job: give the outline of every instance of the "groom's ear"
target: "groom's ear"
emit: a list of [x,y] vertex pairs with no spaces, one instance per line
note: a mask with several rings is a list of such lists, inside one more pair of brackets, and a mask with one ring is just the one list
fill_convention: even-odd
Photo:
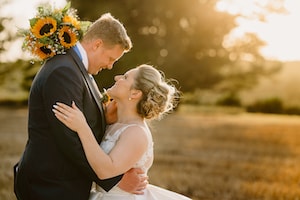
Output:
[[103,44],[103,40],[99,38],[97,40],[96,38],[93,42],[93,48],[96,49],[102,46]]

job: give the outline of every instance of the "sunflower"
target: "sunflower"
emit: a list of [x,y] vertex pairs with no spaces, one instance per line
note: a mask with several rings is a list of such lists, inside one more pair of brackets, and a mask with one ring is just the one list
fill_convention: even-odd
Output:
[[87,27],[87,22],[84,24],[79,20],[75,10],[71,8],[71,3],[69,2],[62,8],[57,9],[53,7],[49,4],[42,5],[38,7],[36,16],[29,20],[30,25],[29,29],[20,29],[19,32],[24,38],[22,48],[30,53],[40,60],[44,61],[58,54],[65,54],[67,49],[72,47],[79,41],[86,30],[85,27]]
[[78,30],[80,30],[80,25],[79,21],[75,18],[69,15],[65,15],[67,16],[64,16],[62,21],[64,22],[62,23],[65,23],[69,25],[69,24],[73,26]]
[[75,45],[77,41],[77,37],[76,33],[72,31],[72,29],[68,26],[63,26],[59,31],[58,35],[61,45],[65,47],[65,48],[69,48]]
[[55,55],[55,52],[53,47],[49,45],[47,45],[37,42],[35,47],[34,48],[33,54],[39,57],[39,58],[43,60],[47,58],[51,57]]
[[41,38],[46,36],[46,37],[51,35],[56,31],[57,27],[57,22],[54,18],[50,17],[45,17],[37,20],[35,24],[32,26],[31,30],[33,34],[34,34],[36,38]]

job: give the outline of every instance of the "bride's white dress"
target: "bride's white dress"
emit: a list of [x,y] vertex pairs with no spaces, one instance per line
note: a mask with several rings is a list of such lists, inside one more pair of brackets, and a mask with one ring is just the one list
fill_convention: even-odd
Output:
[[[107,192],[98,186],[92,189],[90,195],[89,200],[191,200],[191,199],[182,195],[159,187],[149,184],[145,190],[143,195],[136,195],[126,192],[122,190],[117,186],[113,187],[109,192]],[[135,165],[134,167],[141,168],[147,173],[152,164],[153,160],[153,143],[152,136],[150,130],[146,127],[134,124],[128,124],[116,123],[107,127],[105,138],[100,145],[105,152],[109,153],[113,147],[114,147],[120,136],[125,129],[130,126],[139,126],[146,130],[148,137],[148,149],[141,158]]]

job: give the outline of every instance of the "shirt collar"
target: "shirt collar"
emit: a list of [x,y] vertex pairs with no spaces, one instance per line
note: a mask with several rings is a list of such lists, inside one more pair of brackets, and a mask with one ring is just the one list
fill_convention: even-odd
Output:
[[86,69],[87,71],[88,69],[88,59],[87,54],[85,50],[81,44],[82,43],[78,42],[77,43],[76,45],[81,56],[82,60],[83,63]]

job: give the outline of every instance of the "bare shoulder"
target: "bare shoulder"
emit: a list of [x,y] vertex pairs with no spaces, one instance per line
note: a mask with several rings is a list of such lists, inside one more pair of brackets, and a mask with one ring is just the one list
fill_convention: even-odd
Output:
[[142,143],[140,142],[147,144],[148,142],[148,138],[147,134],[148,134],[146,130],[143,126],[137,125],[130,125],[124,130],[120,137],[121,140],[121,138],[126,140],[127,139],[134,141],[132,142],[137,142]]

